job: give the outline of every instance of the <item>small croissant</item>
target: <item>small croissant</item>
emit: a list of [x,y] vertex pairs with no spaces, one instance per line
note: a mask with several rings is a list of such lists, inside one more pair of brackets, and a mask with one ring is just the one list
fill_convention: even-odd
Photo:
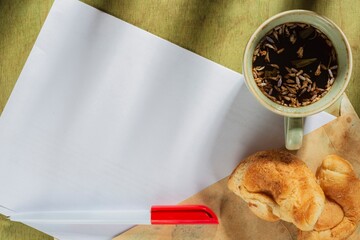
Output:
[[293,223],[298,228],[304,231],[309,231],[313,230],[317,221],[325,206],[325,196],[323,191],[317,182],[315,176],[302,160],[296,156],[288,152],[280,150],[271,150],[258,152],[248,157],[242,161],[240,163],[230,176],[228,182],[228,188],[247,202],[251,211],[259,217],[268,221],[276,221],[280,219]]
[[323,219],[327,219],[329,220],[324,220],[320,227],[314,229],[313,231],[307,232],[298,230],[298,240],[342,240],[346,239],[355,231],[360,220],[360,180],[357,178],[352,166],[348,161],[336,155],[329,155],[323,160],[322,164],[318,169],[316,175],[317,179],[327,198],[333,201],[333,205],[338,205],[338,208],[332,207],[333,210],[323,211],[319,218],[318,223]]

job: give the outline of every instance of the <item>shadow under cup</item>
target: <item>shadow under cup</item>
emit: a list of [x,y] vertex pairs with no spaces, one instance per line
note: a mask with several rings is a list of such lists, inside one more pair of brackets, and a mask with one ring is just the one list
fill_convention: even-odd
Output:
[[[330,20],[311,11],[303,10],[293,10],[280,13],[270,18],[260,25],[251,37],[246,47],[243,62],[243,71],[246,84],[250,91],[263,106],[276,113],[285,117],[285,144],[287,149],[291,150],[295,150],[301,147],[303,135],[303,118],[310,115],[317,113],[327,108],[339,99],[347,87],[350,77],[352,69],[352,56],[350,46],[343,32]],[[255,48],[268,32],[277,26],[288,22],[296,22],[309,24],[318,29],[327,36],[332,43],[336,51],[338,64],[337,75],[333,84],[328,93],[316,102],[306,106],[296,107],[289,107],[278,104],[274,102],[263,94],[257,85],[252,74],[252,59]]]

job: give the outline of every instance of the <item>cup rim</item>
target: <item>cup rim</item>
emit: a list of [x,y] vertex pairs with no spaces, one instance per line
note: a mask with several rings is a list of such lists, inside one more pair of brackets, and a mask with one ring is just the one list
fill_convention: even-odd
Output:
[[[345,35],[341,29],[331,20],[312,11],[299,9],[290,10],[279,13],[269,18],[262,23],[255,31],[251,36],[245,48],[243,59],[243,72],[246,84],[248,88],[260,103],[269,110],[283,116],[292,117],[302,117],[309,116],[324,110],[329,107],[333,104],[341,97],[350,81],[351,74],[353,65],[352,58],[352,54],[350,45]],[[288,107],[281,105],[277,104],[283,109],[288,111],[283,111],[273,107],[263,99],[259,96],[255,89],[258,88],[255,83],[252,73],[248,74],[249,63],[252,70],[252,61],[246,61],[250,54],[252,60],[253,52],[250,52],[250,48],[255,44],[255,39],[260,32],[270,23],[275,20],[284,16],[294,14],[302,14],[314,16],[320,19],[335,28],[339,33],[344,43],[347,52],[347,56],[348,66],[343,85],[336,95],[329,101],[318,108],[311,110],[311,107],[313,104],[301,107],[301,108],[310,110],[305,112],[305,113],[296,111],[294,107]]]

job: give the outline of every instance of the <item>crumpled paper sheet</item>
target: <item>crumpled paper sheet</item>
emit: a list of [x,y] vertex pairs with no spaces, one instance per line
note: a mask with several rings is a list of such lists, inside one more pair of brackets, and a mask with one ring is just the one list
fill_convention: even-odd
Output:
[[[201,225],[137,226],[118,236],[113,240],[130,240],[134,239],[161,240],[165,239],[176,240],[235,240],[256,240],[260,239],[275,240],[296,240],[297,230],[294,225],[286,222],[280,221],[274,223],[265,221],[258,218],[249,210],[245,202],[227,189],[227,178],[225,178],[212,185],[181,203],[182,204],[204,204],[209,206],[218,216],[220,223],[219,225]],[[349,103],[345,102],[346,106],[342,106],[341,116],[328,124],[305,136],[303,147],[298,151],[294,153],[307,163],[310,169],[314,172],[321,163],[323,158],[329,154],[337,154],[351,162],[358,176],[360,176],[360,121],[355,112],[352,112],[352,108],[348,107]],[[360,240],[360,227],[358,227],[356,232],[350,236],[348,240]]]

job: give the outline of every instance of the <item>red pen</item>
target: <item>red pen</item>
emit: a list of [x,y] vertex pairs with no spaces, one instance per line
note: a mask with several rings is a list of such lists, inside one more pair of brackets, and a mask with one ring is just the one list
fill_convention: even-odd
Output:
[[110,211],[62,211],[40,212],[31,212],[15,213],[10,216],[10,220],[27,223],[41,223],[64,224],[218,224],[218,219],[215,213],[209,208],[203,205],[175,205],[163,206],[159,205],[157,206],[152,206],[150,210],[132,210]]

